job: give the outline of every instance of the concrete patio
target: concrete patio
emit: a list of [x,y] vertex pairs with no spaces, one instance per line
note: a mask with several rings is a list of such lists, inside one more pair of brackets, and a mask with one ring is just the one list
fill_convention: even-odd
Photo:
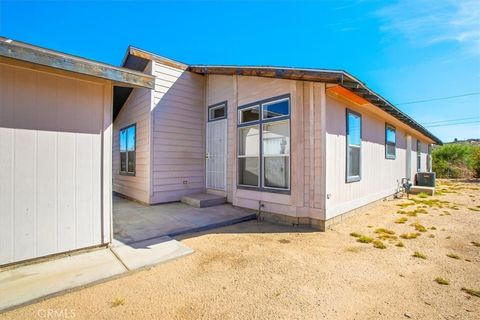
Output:
[[73,254],[67,254],[51,258],[37,263],[16,266],[0,270],[0,312],[71,289],[107,280],[130,271],[166,262],[193,253],[192,249],[170,237],[182,234],[192,233],[254,219],[257,214],[253,211],[236,208],[228,204],[205,208],[195,208],[182,203],[173,203],[151,206],[147,206],[115,196],[113,202],[114,241],[111,247]]
[[229,204],[220,205],[204,208],[195,208],[183,203],[177,202],[150,206],[146,206],[141,204],[118,196],[113,196],[113,219],[114,239],[124,244],[129,244],[149,239],[167,236],[171,237],[187,233],[192,233],[209,229],[228,225],[256,218],[256,212],[251,210],[236,208]]

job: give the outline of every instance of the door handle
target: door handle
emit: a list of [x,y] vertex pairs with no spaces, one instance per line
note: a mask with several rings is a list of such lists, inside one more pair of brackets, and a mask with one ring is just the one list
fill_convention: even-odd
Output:
[[209,152],[206,152],[205,158],[208,159],[209,159],[209,155],[210,157]]

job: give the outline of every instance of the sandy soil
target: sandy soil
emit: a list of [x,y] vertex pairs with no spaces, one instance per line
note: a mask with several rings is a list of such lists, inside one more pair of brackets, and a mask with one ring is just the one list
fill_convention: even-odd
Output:
[[[182,259],[130,274],[115,280],[59,296],[0,315],[0,319],[28,319],[45,318],[45,310],[63,311],[69,319],[327,319],[480,319],[480,299],[460,290],[464,287],[480,290],[480,248],[470,242],[480,242],[480,187],[479,183],[458,183],[444,182],[439,189],[452,193],[421,199],[428,202],[402,208],[397,205],[410,201],[404,200],[385,201],[369,208],[324,233],[254,221],[185,237],[182,241],[196,252]],[[417,222],[428,228],[417,239],[388,239],[383,241],[387,248],[379,249],[370,244],[359,243],[350,233],[355,232],[375,238],[380,236],[373,231],[381,227],[394,231],[396,235],[418,232],[410,224]],[[417,217],[397,213],[398,210],[411,211],[424,208],[428,213],[417,213]],[[449,280],[450,285],[441,285],[433,281],[437,276]],[[416,251],[426,255],[426,259],[415,258],[411,255]],[[394,223],[402,216],[409,220],[403,224]],[[451,253],[458,255],[460,259],[446,257]],[[432,199],[444,201],[433,204]],[[405,246],[397,247],[398,240]]]

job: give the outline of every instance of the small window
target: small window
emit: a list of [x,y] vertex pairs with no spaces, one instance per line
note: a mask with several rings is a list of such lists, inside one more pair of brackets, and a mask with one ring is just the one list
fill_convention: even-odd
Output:
[[347,149],[346,166],[346,170],[347,174],[346,181],[349,182],[359,181],[361,178],[361,115],[353,111],[347,110],[346,129],[347,139]]
[[126,128],[120,130],[119,139],[120,137],[120,174],[135,175],[136,159],[136,125],[134,124]]
[[271,103],[267,103],[263,104],[263,119],[270,119],[289,115],[289,99],[283,99],[285,100],[276,101]]
[[241,124],[260,120],[260,106],[258,105],[254,106],[245,108],[239,110],[239,124]]
[[226,102],[223,102],[223,103],[215,105],[209,107],[208,112],[209,110],[208,121],[212,121],[224,119],[226,118],[226,112],[227,106]]
[[417,172],[420,172],[421,170],[421,144],[420,140],[417,139],[417,146],[416,144],[417,150]]
[[386,159],[395,159],[396,157],[396,131],[394,127],[390,125],[386,124],[385,137],[385,155]]

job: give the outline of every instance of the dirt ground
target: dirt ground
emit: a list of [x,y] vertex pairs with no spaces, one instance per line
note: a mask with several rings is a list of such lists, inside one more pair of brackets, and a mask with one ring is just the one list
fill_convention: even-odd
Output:
[[[195,250],[193,254],[178,260],[127,275],[117,279],[49,299],[0,315],[0,319],[45,319],[47,310],[57,311],[57,318],[74,319],[409,319],[480,319],[480,297],[468,294],[462,288],[480,290],[480,183],[443,181],[439,187],[440,195],[426,198],[412,197],[417,201],[399,200],[384,201],[364,209],[362,213],[348,219],[325,233],[253,221],[185,237],[182,241]],[[383,238],[386,249],[375,248],[373,243],[361,243],[351,232],[376,239]],[[402,239],[401,234],[418,234],[416,239]],[[441,285],[434,280],[438,277],[448,280],[449,285]],[[385,228],[396,233],[375,233],[376,228]],[[416,251],[427,259],[412,256]],[[398,223],[402,217],[408,219],[404,224]],[[412,205],[400,207],[403,202]],[[400,240],[404,247],[396,246]],[[418,231],[411,224],[417,223]]]

